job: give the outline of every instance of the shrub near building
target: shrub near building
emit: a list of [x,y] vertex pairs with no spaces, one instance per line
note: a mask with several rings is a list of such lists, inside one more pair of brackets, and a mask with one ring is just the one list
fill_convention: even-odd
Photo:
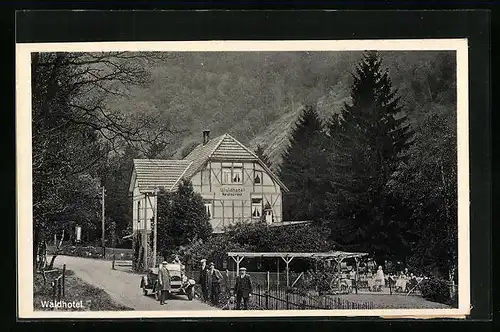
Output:
[[[334,249],[334,243],[328,240],[329,231],[320,225],[314,224],[306,224],[281,227],[273,227],[263,223],[238,223],[227,228],[224,234],[215,234],[206,241],[199,241],[185,247],[182,254],[187,265],[196,267],[200,259],[204,258],[215,262],[220,269],[225,262],[231,262],[226,253],[233,251],[278,252],[319,252],[330,251]],[[244,263],[251,270],[257,269],[262,271],[271,270],[275,270],[276,259],[268,260],[259,259],[259,262],[248,260]],[[301,270],[305,270],[310,267],[310,262],[303,260],[296,260],[291,263],[291,267]]]
[[192,184],[189,180],[182,180],[177,191],[173,193],[160,192],[158,199],[158,224],[157,228],[158,234],[158,252],[166,258],[172,253],[178,251],[179,247],[188,245],[194,243],[198,240],[206,240],[212,234],[212,228],[205,210],[203,200],[200,194],[194,192]]

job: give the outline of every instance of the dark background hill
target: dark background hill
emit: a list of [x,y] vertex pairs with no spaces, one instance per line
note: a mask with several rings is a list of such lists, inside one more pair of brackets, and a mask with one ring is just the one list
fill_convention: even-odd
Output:
[[[215,52],[191,53],[170,53],[160,62],[155,62],[149,69],[152,75],[150,85],[132,88],[126,98],[122,97],[110,101],[109,107],[127,113],[141,112],[145,114],[159,113],[161,121],[168,122],[180,131],[159,157],[168,158],[180,158],[200,142],[202,129],[210,129],[213,137],[226,132],[253,148],[258,144],[262,145],[273,164],[279,164],[283,150],[288,145],[288,135],[303,105],[314,105],[324,120],[341,108],[344,102],[348,102],[351,80],[351,74],[362,52]],[[393,51],[380,53],[383,59],[383,64],[389,71],[394,87],[398,89],[406,112],[416,127],[429,112],[455,112],[455,57],[453,52],[431,51]]]

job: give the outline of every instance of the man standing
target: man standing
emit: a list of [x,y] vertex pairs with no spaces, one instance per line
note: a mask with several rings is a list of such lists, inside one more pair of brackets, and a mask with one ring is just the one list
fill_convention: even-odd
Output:
[[158,273],[159,288],[158,290],[160,294],[160,305],[164,304],[167,298],[167,294],[169,293],[170,289],[170,274],[167,268],[167,261],[163,261],[159,268]]
[[246,274],[246,268],[242,267],[240,269],[240,275],[236,279],[235,289],[236,297],[236,309],[239,310],[240,308],[242,298],[243,300],[243,306],[246,311],[248,308],[248,302],[252,292],[252,284],[249,275]]
[[201,262],[201,267],[199,276],[199,280],[198,282],[201,287],[203,299],[206,303],[209,299],[208,294],[208,286],[207,282],[208,276],[208,269],[206,263],[206,259],[202,259]]
[[219,301],[220,285],[221,280],[222,282],[222,275],[218,269],[215,269],[215,265],[212,261],[210,264],[210,268],[208,272],[208,274],[207,283],[210,288],[211,302],[214,305],[218,305]]

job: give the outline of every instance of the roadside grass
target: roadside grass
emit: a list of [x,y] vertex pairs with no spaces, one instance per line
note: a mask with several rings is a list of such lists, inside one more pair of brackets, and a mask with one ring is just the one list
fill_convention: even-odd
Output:
[[[59,255],[73,256],[77,257],[90,258],[98,258],[103,259],[103,254],[102,247],[91,246],[73,245],[65,243],[59,253]],[[133,250],[125,248],[106,248],[105,256],[104,259],[112,261],[114,254],[117,260],[133,260]],[[53,255],[55,251],[55,248],[52,244],[47,247],[47,255]]]
[[[83,308],[73,308],[55,309],[61,311],[117,311],[132,310],[134,309],[116,303],[104,290],[93,286],[85,282],[79,278],[70,270],[66,270],[65,279],[65,297],[60,299],[67,303],[72,302],[83,304]],[[51,308],[44,307],[42,303],[46,303],[53,300],[51,283],[56,277],[62,273],[62,270],[52,273],[47,277],[47,281],[44,286],[42,274],[34,273],[33,292],[33,303],[35,311],[50,311],[55,310]]]

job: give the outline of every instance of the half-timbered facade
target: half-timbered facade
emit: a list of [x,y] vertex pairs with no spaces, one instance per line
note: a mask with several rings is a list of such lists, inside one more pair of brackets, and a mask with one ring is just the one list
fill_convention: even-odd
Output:
[[130,185],[130,192],[133,197],[133,231],[141,230],[150,231],[156,205],[156,191],[162,189],[169,191],[175,191],[182,178],[191,180],[194,190],[203,197],[206,210],[215,233],[223,232],[226,227],[238,222],[265,222],[272,225],[278,225],[282,223],[282,193],[288,191],[286,187],[272,171],[250,150],[230,135],[225,134],[210,140],[208,131],[204,131],[203,142],[182,160],[150,160],[138,159],[134,160],[134,168]]

